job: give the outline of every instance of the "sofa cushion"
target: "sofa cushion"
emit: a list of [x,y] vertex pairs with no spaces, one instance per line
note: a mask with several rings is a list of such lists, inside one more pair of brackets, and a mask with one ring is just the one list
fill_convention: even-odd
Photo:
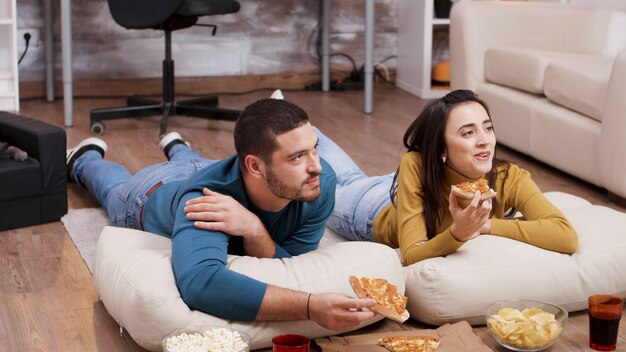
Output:
[[42,186],[41,167],[39,161],[30,157],[24,161],[17,161],[10,159],[0,159],[0,184],[2,188],[0,192],[0,201],[12,200],[19,198],[30,197],[41,194],[42,190]]
[[544,93],[549,100],[597,120],[601,121],[614,58],[602,56],[581,57],[580,56],[560,59],[549,64],[545,71]]
[[[298,333],[313,337],[327,336],[339,333],[325,329],[310,321],[272,322],[239,322],[222,319],[188,308],[181,298],[176,285],[171,265],[171,241],[167,238],[141,231],[111,227],[105,227],[98,240],[95,257],[94,276],[97,290],[108,312],[132,337],[141,346],[150,350],[160,350],[162,338],[174,330],[186,327],[211,326],[227,326],[245,332],[252,337],[252,349],[270,346],[272,337],[281,333]],[[381,244],[364,242],[346,242],[331,245],[309,253],[287,259],[262,259],[238,256],[228,256],[227,268],[274,285],[309,292],[337,292],[355,296],[348,282],[349,275],[359,275],[386,278],[397,286],[401,293],[405,290],[401,263],[395,250]],[[383,317],[379,315],[363,324],[359,328],[379,320]]]
[[578,60],[583,61],[586,59],[597,57],[595,55],[534,49],[519,47],[497,47],[488,49],[485,53],[485,77],[490,82],[517,89],[531,93],[543,95],[544,89],[546,68],[554,61],[559,61]]
[[543,94],[545,69],[553,59],[567,55],[567,53],[518,47],[497,47],[488,49],[485,53],[484,67],[486,79],[490,82],[536,94]]
[[622,297],[626,295],[626,214],[604,207],[592,205],[577,197],[560,193],[546,193],[547,197],[566,214],[579,235],[579,249],[575,254],[569,255],[548,251],[520,242],[496,236],[481,236],[467,243],[456,252],[447,256],[428,259],[405,268],[406,292],[408,299],[408,309],[414,319],[435,325],[466,319],[471,324],[484,324],[484,312],[487,305],[496,301],[514,299],[530,299],[547,301],[561,305],[569,311],[586,309],[588,296],[596,292],[612,293]]

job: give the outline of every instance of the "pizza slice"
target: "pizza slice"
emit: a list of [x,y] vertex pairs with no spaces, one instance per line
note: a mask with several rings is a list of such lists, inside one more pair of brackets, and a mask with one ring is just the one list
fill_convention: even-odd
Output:
[[435,337],[425,336],[386,336],[388,337],[383,337],[378,340],[378,344],[393,352],[430,352],[434,351],[439,347],[440,339]]
[[377,303],[369,309],[399,323],[406,321],[409,317],[409,313],[406,309],[407,297],[399,294],[396,286],[390,283],[386,279],[350,276],[349,281],[354,291],[359,298],[373,298]]
[[463,182],[456,185],[451,186],[453,193],[462,198],[473,199],[474,195],[476,191],[481,191],[481,200],[491,199],[491,198],[495,197],[497,193],[492,189],[489,186],[486,179],[480,179],[475,182]]

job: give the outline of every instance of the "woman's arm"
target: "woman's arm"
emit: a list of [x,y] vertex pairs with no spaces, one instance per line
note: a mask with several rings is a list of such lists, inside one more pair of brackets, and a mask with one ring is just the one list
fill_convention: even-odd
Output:
[[578,237],[573,227],[561,211],[548,200],[531,178],[528,172],[516,166],[511,166],[508,177],[502,190],[507,205],[512,206],[524,215],[524,219],[511,219],[511,220],[492,218],[490,234],[518,240],[544,249],[570,254],[576,252],[578,245]]

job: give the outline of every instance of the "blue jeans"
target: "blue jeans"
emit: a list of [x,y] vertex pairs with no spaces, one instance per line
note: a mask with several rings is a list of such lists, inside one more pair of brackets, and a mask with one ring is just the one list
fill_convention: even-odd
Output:
[[368,177],[356,164],[344,150],[317,129],[316,131],[319,140],[318,152],[321,157],[329,163],[337,175],[336,200],[335,207],[326,225],[341,236],[349,240],[373,241],[372,225],[375,218],[382,209],[391,203],[389,192],[392,184],[394,173],[382,176]]
[[98,151],[87,151],[75,161],[71,173],[75,182],[86,188],[91,192],[106,211],[114,226],[141,229],[140,211],[148,197],[151,189],[160,183],[165,184],[176,181],[187,179],[199,170],[216,162],[216,160],[207,160],[203,158],[195,151],[183,144],[176,144],[169,151],[169,162],[149,166],[132,175],[124,166],[103,159]]

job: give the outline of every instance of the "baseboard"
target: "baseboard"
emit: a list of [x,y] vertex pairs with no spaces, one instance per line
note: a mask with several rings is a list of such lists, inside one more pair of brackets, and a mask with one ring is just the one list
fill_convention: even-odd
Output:
[[[184,77],[176,78],[175,87],[177,95],[204,95],[216,93],[241,93],[263,88],[272,89],[303,89],[315,82],[320,82],[321,78],[319,70],[311,72],[262,75],[223,76],[215,77]],[[160,78],[125,78],[121,79],[74,79],[73,84],[73,97],[123,97],[132,95],[149,96],[161,96],[162,83]],[[20,99],[44,98],[46,96],[45,81],[31,81],[29,82],[19,82],[19,89]],[[333,70],[330,78],[333,83],[339,80],[345,80],[351,71]],[[55,98],[63,98],[63,81],[54,81],[54,88]],[[389,69],[390,79],[395,80],[395,69]]]
[[[257,89],[267,88],[294,89],[304,89],[306,85],[320,80],[320,72],[307,72],[303,73],[291,73],[267,75],[252,75],[209,77],[195,77],[191,78],[185,77],[176,78],[175,87],[177,95],[201,95],[215,93],[230,93],[245,92]],[[126,78],[124,79],[78,79],[73,81],[73,93],[75,97],[113,97],[134,95],[151,96],[161,96],[162,83],[160,78]],[[19,82],[20,99],[29,99],[46,96],[45,81],[36,81],[34,82]],[[55,98],[61,98],[63,94],[63,81],[55,81]],[[338,79],[345,76],[347,72],[333,72],[331,79]]]
[[610,201],[619,205],[623,207],[626,207],[626,199],[615,194],[611,192],[607,192],[607,197]]

